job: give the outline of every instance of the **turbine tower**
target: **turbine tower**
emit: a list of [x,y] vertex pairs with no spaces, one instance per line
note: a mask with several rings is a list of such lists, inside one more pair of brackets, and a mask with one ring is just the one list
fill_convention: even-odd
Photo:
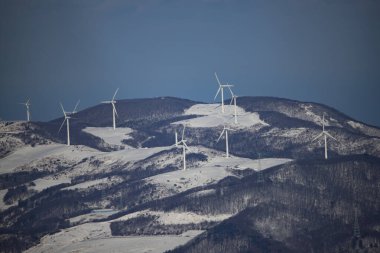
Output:
[[26,106],[27,121],[28,123],[30,120],[30,104],[31,106],[30,102],[30,98],[28,98],[28,100],[24,103],[19,103]]
[[231,94],[232,99],[231,97],[230,105],[232,105],[233,102],[234,104],[234,120],[235,124],[239,123],[237,121],[237,104],[236,99],[237,101],[237,96],[233,93],[231,88],[229,86],[228,88]]
[[178,146],[178,134],[176,130],[175,131],[175,146]]
[[115,115],[118,116],[115,105],[116,101],[115,98],[117,93],[119,89],[118,87],[115,92],[113,98],[112,96],[112,100],[108,101],[103,101],[100,103],[104,103],[111,104],[112,106],[112,111],[113,123],[113,127],[114,131],[116,128],[116,124]]
[[225,84],[221,84],[221,83],[216,73],[216,72],[214,73],[217,81],[219,85],[219,87],[216,94],[214,98],[214,100],[216,99],[220,91],[221,95],[221,101],[222,113],[224,113],[224,88],[228,88],[233,87],[233,85]]
[[328,159],[327,148],[327,137],[331,138],[337,141],[338,140],[331,135],[325,130],[325,124],[324,115],[323,113],[322,128],[322,132],[311,141],[313,142],[321,137],[325,138],[324,139],[325,153],[325,159]]
[[184,139],[185,126],[184,125],[182,132],[182,136],[181,141],[177,142],[177,145],[175,146],[181,146],[183,150],[183,170],[186,170],[186,150],[190,151],[190,150],[186,143],[187,140]]
[[228,131],[232,131],[233,130],[229,128],[228,129],[225,125],[218,139],[217,140],[218,143],[219,141],[222,137],[224,133],[225,135],[225,140],[226,154],[227,159],[229,156],[229,151],[228,136]]
[[77,112],[76,110],[79,104],[80,100],[79,99],[75,106],[73,111],[71,112],[67,112],[65,111],[63,106],[61,102],[60,104],[62,109],[62,111],[64,115],[64,119],[58,131],[58,133],[60,132],[65,122],[66,122],[67,130],[67,146],[70,146],[70,130],[69,121],[71,117],[71,115]]

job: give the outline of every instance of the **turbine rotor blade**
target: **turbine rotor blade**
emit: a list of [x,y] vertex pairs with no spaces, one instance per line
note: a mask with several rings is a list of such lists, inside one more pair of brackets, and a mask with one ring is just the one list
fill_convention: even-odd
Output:
[[325,130],[325,134],[329,137],[337,141],[338,141],[338,140],[326,131]]
[[216,94],[214,98],[214,101],[216,99],[221,89],[221,87],[218,88],[220,89],[218,89]]
[[186,148],[189,152],[191,150],[189,148],[186,143],[187,142],[183,142],[183,146],[185,146],[185,150]]
[[319,138],[325,133],[323,132],[322,132],[314,138],[312,139],[312,143],[313,142]]
[[65,118],[62,123],[58,131],[58,134],[60,132],[66,120],[66,118]]
[[116,116],[119,117],[114,103],[111,103],[113,107],[113,109],[115,113]]
[[117,88],[112,99],[112,102],[116,96],[117,92],[118,92],[119,88]]
[[231,94],[232,99],[234,96],[232,89],[231,90],[230,86],[227,86],[227,87],[229,90]]
[[60,105],[62,109],[64,115],[66,118],[67,115],[61,102]]
[[214,72],[214,74],[219,85],[221,85],[221,83],[218,77],[216,72]]
[[220,135],[218,139],[217,140],[217,144],[223,135],[225,131],[225,130],[224,128]]
[[184,141],[184,134],[186,126],[185,124],[182,131],[182,141]]
[[76,113],[76,110],[80,102],[80,100],[78,100],[76,104],[72,113]]

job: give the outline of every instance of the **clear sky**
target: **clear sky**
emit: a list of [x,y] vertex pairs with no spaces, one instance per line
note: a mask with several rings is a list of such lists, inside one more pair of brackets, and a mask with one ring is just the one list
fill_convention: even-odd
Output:
[[173,96],[208,102],[212,101],[218,86],[212,73],[217,72],[222,80],[236,85],[235,92],[241,96],[273,96],[327,104],[361,121],[380,126],[380,1],[375,0],[46,0],[0,0],[0,118],[11,120],[25,118],[25,109],[19,103],[31,97],[32,118],[36,120],[47,120],[61,116],[59,100],[69,109],[74,106],[77,99],[81,99],[80,109],[94,105],[105,99],[110,99],[116,88],[120,87],[118,98],[139,98],[163,96]]

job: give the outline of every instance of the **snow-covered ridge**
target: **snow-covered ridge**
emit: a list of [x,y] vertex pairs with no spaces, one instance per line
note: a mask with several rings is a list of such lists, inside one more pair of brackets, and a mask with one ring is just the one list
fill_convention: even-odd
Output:
[[380,130],[377,128],[371,127],[358,122],[350,121],[348,121],[347,124],[348,124],[352,127],[358,130],[367,135],[375,137],[380,137]]
[[260,118],[258,113],[247,112],[241,107],[237,106],[237,116],[238,124],[234,123],[234,105],[225,105],[225,111],[223,114],[221,110],[220,104],[196,104],[191,107],[185,111],[184,115],[200,115],[200,117],[175,122],[172,124],[184,124],[189,127],[199,128],[206,127],[214,127],[226,125],[230,125],[236,128],[246,128],[254,126],[267,126],[268,124],[262,120]]

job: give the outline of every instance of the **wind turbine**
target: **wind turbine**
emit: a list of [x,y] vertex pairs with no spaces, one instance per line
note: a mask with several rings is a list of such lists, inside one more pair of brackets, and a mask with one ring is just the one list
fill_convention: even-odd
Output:
[[220,91],[221,95],[221,99],[222,113],[224,113],[224,88],[228,88],[233,87],[233,85],[225,84],[221,84],[221,83],[216,73],[216,72],[214,73],[217,81],[219,85],[219,87],[216,94],[214,98],[214,100],[216,99]]
[[230,92],[232,97],[230,103],[231,106],[233,102],[234,104],[234,120],[235,124],[239,123],[237,121],[237,105],[236,103],[237,97],[238,96],[233,93],[231,88],[229,86],[228,88]]
[[19,103],[26,106],[27,120],[28,123],[30,120],[30,104],[31,106],[30,102],[30,98],[28,98],[28,100],[24,103]]
[[218,139],[217,140],[218,143],[219,141],[222,137],[224,133],[225,135],[225,139],[226,145],[225,143],[226,149],[226,155],[227,159],[229,156],[229,152],[228,137],[228,131],[232,131],[233,130],[229,128],[228,129],[225,125]]
[[65,111],[63,106],[61,102],[60,104],[62,109],[62,111],[64,115],[64,119],[58,131],[58,133],[60,132],[65,122],[66,122],[67,130],[67,146],[70,146],[70,130],[69,121],[72,115],[77,112],[76,110],[80,102],[80,100],[79,99],[75,106],[73,111],[71,112],[69,112]]
[[175,146],[182,146],[183,152],[183,170],[186,170],[186,150],[190,151],[190,150],[186,143],[187,140],[184,139],[184,134],[186,125],[185,127],[184,125],[182,132],[182,136],[181,141],[177,142],[177,145]]
[[327,148],[327,137],[331,138],[337,141],[338,140],[331,135],[325,130],[325,122],[324,118],[325,114],[323,114],[322,125],[322,132],[311,141],[313,142],[321,137],[325,138],[324,139],[325,153],[325,159],[328,159]]
[[107,101],[103,101],[100,103],[105,103],[110,104],[112,105],[112,109],[113,123],[113,128],[115,131],[116,127],[115,115],[118,116],[115,105],[116,101],[114,100],[119,89],[120,88],[117,88],[112,99],[113,100]]

